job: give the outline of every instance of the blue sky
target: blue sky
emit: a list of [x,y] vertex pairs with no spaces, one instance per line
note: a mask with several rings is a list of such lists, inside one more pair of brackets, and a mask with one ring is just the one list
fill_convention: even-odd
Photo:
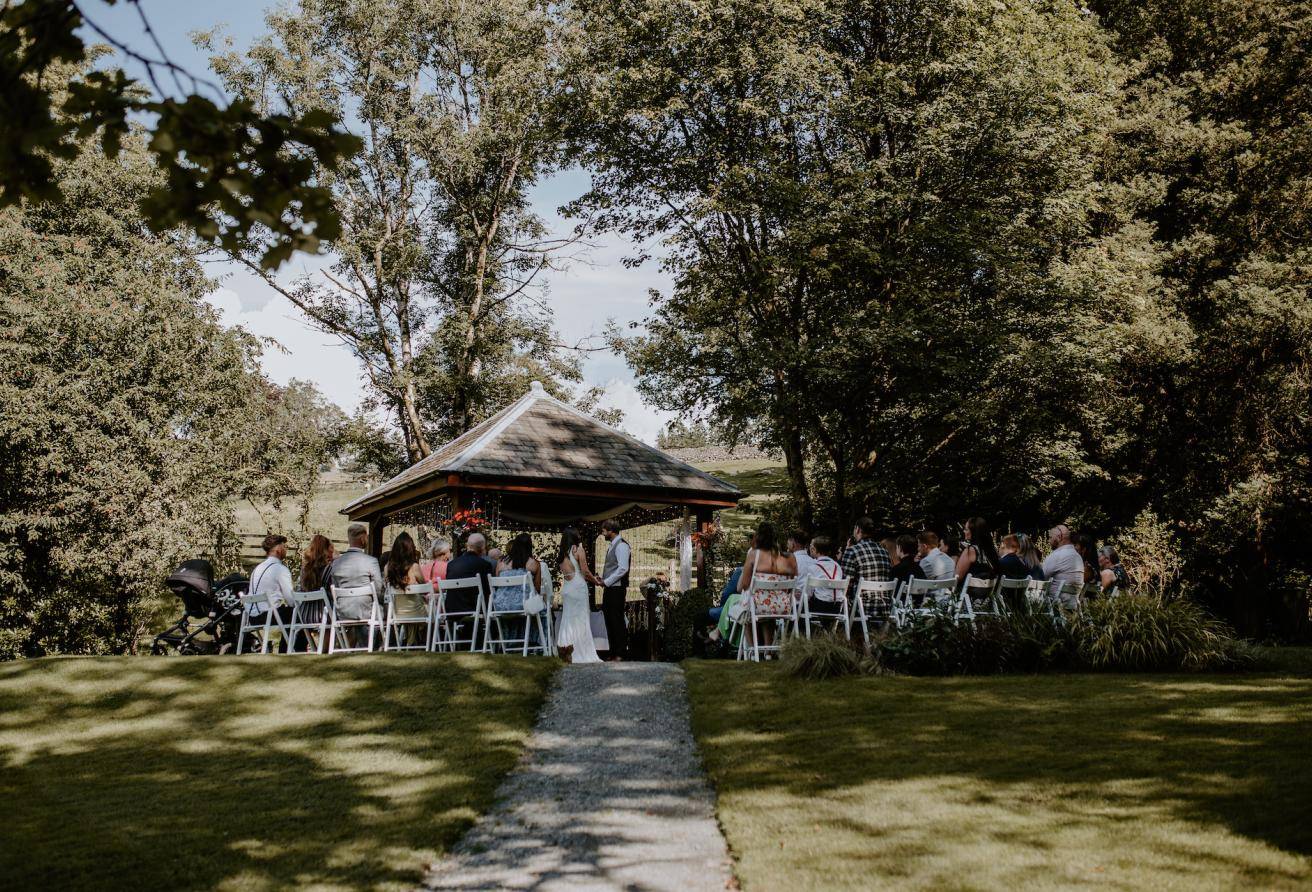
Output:
[[[210,298],[229,324],[243,326],[258,336],[274,338],[282,348],[268,348],[262,361],[269,376],[283,383],[295,376],[314,381],[327,396],[350,411],[362,397],[359,370],[353,357],[331,338],[309,328],[296,309],[258,279],[225,261],[214,261],[209,271],[221,284]],[[630,247],[611,235],[599,240],[586,261],[548,278],[549,299],[556,315],[556,327],[568,344],[600,332],[611,318],[622,324],[642,319],[648,311],[648,288],[665,289],[667,281],[653,260],[634,270],[620,263]],[[275,0],[226,0],[222,3],[203,3],[192,0],[142,0],[141,5],[171,60],[198,75],[207,73],[205,57],[193,48],[188,33],[221,25],[240,48],[264,32],[264,12],[279,5]],[[608,352],[589,354],[584,363],[585,384],[606,387],[606,403],[626,410],[625,428],[652,443],[666,416],[643,404],[634,389],[632,373],[621,358]],[[89,19],[120,41],[150,56],[155,54],[133,5],[121,1],[113,6],[94,0],[83,5]],[[569,231],[555,210],[587,189],[587,173],[576,169],[563,172],[539,184],[532,194],[537,212],[560,232]],[[282,274],[291,277],[322,262],[302,255],[285,267]],[[124,63],[130,74],[143,74],[130,63]]]

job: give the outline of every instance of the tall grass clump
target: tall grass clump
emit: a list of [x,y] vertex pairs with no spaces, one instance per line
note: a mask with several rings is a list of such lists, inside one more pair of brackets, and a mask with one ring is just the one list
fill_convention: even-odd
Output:
[[833,633],[824,633],[808,638],[796,636],[786,641],[781,649],[780,666],[785,673],[798,678],[816,680],[854,675],[862,671],[862,656],[852,642]]
[[1071,626],[1079,662],[1089,669],[1131,671],[1202,671],[1238,668],[1251,662],[1249,655],[1224,624],[1212,618],[1194,603],[1184,599],[1163,603],[1154,597],[1126,594],[1110,599],[1094,601],[1086,606],[1080,619]]

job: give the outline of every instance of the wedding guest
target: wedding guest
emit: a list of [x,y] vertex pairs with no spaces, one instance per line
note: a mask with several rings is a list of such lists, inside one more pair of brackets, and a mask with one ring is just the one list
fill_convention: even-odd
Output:
[[909,534],[902,534],[895,541],[895,554],[898,562],[891,568],[891,578],[898,581],[899,585],[907,583],[911,579],[925,579],[926,575],[917,558],[918,545],[916,536]]
[[[268,608],[260,611],[253,603],[249,609],[251,626],[263,625],[267,619],[267,609],[271,609],[284,624],[291,621],[291,597],[293,589],[291,573],[284,563],[287,552],[287,540],[285,536],[270,534],[263,539],[262,546],[267,558],[252,571],[248,593],[268,596]],[[278,646],[279,652],[285,652],[287,643],[284,639]]]
[[[809,556],[810,566],[808,578],[818,577],[833,580],[845,579],[842,568],[834,558],[834,544],[831,538],[824,535],[818,535],[812,539]],[[808,601],[808,608],[812,616],[827,616],[836,618],[842,614],[841,602],[832,590],[824,589],[817,591],[807,589],[806,594]]]
[[1071,540],[1083,563],[1083,581],[1086,585],[1097,581],[1099,577],[1098,569],[1095,565],[1098,559],[1097,554],[1097,547],[1093,537],[1085,533],[1075,533]]
[[886,536],[880,540],[879,544],[883,547],[890,558],[890,563],[894,562],[896,554],[896,537],[890,536]]
[[[743,571],[743,566],[737,566],[729,575],[721,592],[719,606],[709,609],[706,615],[707,625],[715,627],[702,637],[704,643],[715,645],[727,634],[730,623],[727,613],[742,597],[739,586]],[[755,532],[748,534],[747,553],[749,557],[755,548]]]
[[325,571],[335,557],[335,550],[330,540],[322,534],[314,534],[308,547],[302,555],[300,574],[297,583],[297,590],[304,592],[316,591],[324,587],[327,581]]
[[1050,554],[1043,560],[1042,569],[1046,578],[1060,582],[1082,584],[1084,580],[1084,570],[1083,559],[1072,542],[1072,533],[1067,525],[1060,524],[1049,531]]
[[[797,562],[794,556],[781,550],[773,525],[763,521],[756,530],[756,547],[746,558],[739,584],[740,592],[751,592],[754,579],[774,579],[797,578]],[[792,591],[771,591],[751,594],[757,610],[763,609],[770,613],[782,613],[792,608]],[[770,620],[761,622],[758,629],[746,629],[748,635],[760,635],[760,642],[767,647],[773,644],[775,622]],[[875,549],[880,546],[872,542]]]
[[1043,567],[1043,559],[1033,538],[1029,534],[1021,533],[1017,535],[1019,547],[1018,556],[1030,569],[1031,578],[1042,581],[1046,579]]
[[[521,532],[512,540],[507,553],[498,563],[496,573],[497,577],[525,577],[524,584],[517,586],[499,586],[494,589],[492,595],[494,609],[500,611],[522,611],[527,597],[541,590],[542,580],[541,564],[533,554],[533,544],[531,534]],[[501,619],[505,634],[511,637],[523,637],[525,618]]]
[[940,550],[954,561],[954,567],[956,559],[960,556],[962,549],[961,537],[954,532],[950,530],[941,536],[940,545]]
[[935,580],[951,579],[954,574],[955,566],[954,560],[940,549],[940,540],[937,534],[930,530],[923,530],[917,536],[917,557],[926,579]]
[[989,527],[983,518],[975,517],[968,520],[965,525],[965,535],[955,565],[955,573],[958,578],[964,580],[967,574],[976,579],[992,579],[998,574],[999,557]]
[[430,559],[423,567],[425,582],[435,583],[446,578],[447,567],[452,557],[452,546],[450,540],[443,538],[437,538],[430,547]]
[[1112,546],[1104,546],[1098,550],[1098,556],[1100,568],[1100,582],[1103,593],[1109,595],[1115,591],[1123,592],[1128,590],[1129,586],[1128,575],[1121,564],[1118,553]]
[[798,592],[800,597],[802,593],[805,581],[812,574],[814,562],[809,549],[809,541],[804,532],[795,529],[789,536],[787,546],[788,550],[793,556],[797,563]]
[[[372,612],[374,599],[382,597],[385,582],[378,560],[365,551],[368,544],[368,527],[365,523],[354,522],[347,526],[348,548],[336,556],[326,573],[329,584],[336,589],[357,588],[372,588],[372,595],[334,597],[334,608],[339,619],[368,619]],[[353,627],[347,630],[358,646],[360,640],[368,631],[357,627]]]
[[843,552],[840,561],[845,577],[852,580],[849,590],[850,598],[861,580],[884,581],[891,579],[891,559],[887,550],[874,537],[876,532],[873,519],[864,515],[855,524],[852,533],[851,543]]
[[1001,576],[1008,579],[1043,579],[1042,569],[1037,560],[1032,563],[1026,561],[1021,552],[1023,535],[1007,534],[1001,540],[1002,544],[1001,553],[998,563],[998,571]]
[[[490,592],[489,577],[496,573],[496,565],[485,556],[486,548],[486,538],[482,533],[475,532],[468,534],[464,553],[450,561],[447,566],[446,580],[452,580],[479,578],[484,595]],[[447,594],[446,603],[447,609],[452,612],[466,612],[473,611],[477,605],[477,594],[467,590],[454,590]]]
[[401,532],[394,541],[386,567],[385,578],[388,585],[395,591],[402,591],[412,584],[423,584],[425,580],[419,557],[419,553],[412,536],[407,532]]
[[499,564],[504,555],[502,549],[498,547],[493,547],[488,551],[486,556],[488,560],[495,564]]

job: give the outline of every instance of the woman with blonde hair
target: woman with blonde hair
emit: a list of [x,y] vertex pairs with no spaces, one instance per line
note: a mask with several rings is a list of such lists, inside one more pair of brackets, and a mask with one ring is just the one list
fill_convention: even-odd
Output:
[[447,568],[452,556],[452,546],[450,540],[443,538],[438,538],[431,544],[429,554],[430,560],[424,563],[422,568],[425,581],[436,584],[438,581],[445,580]]

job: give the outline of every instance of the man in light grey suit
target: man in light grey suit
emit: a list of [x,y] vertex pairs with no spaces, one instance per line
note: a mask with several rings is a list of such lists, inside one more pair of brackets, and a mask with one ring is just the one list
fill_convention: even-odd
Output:
[[[368,540],[368,527],[365,523],[354,522],[347,526],[348,548],[336,557],[325,572],[325,577],[335,589],[349,588],[372,587],[375,598],[381,598],[384,590],[384,578],[377,559],[365,551]],[[371,611],[371,598],[357,597],[335,597],[334,604],[336,615],[343,619],[368,619]],[[364,634],[360,628],[346,630],[360,635]]]

